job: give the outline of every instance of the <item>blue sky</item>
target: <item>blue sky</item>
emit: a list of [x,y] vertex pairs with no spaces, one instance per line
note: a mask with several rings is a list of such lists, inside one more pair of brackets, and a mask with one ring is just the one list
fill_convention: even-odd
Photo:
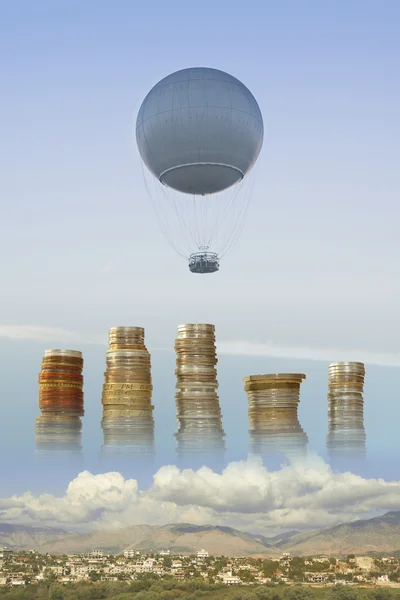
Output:
[[[252,2],[245,4],[203,2],[199,5],[176,2],[135,5],[129,2],[45,2],[14,2],[0,7],[2,111],[1,177],[0,192],[5,204],[0,227],[1,255],[13,257],[3,263],[1,309],[3,323],[60,327],[96,336],[115,323],[139,322],[146,326],[152,343],[162,346],[177,322],[215,322],[223,338],[301,346],[362,348],[377,352],[398,352],[396,320],[399,297],[399,239],[397,233],[399,173],[397,168],[400,138],[397,18],[400,8],[396,2]],[[264,116],[265,138],[250,209],[240,242],[225,259],[218,276],[207,278],[192,277],[183,260],[172,252],[159,231],[144,185],[134,138],[134,119],[143,97],[153,84],[174,69],[203,64],[227,70],[245,83],[256,96]]]
[[[398,235],[400,172],[398,168],[400,146],[399,3],[394,1],[326,1],[172,2],[38,1],[12,1],[0,4],[0,81],[1,95],[0,192],[3,208],[0,223],[1,280],[0,309],[0,356],[5,360],[13,343],[12,356],[24,356],[20,385],[33,392],[44,347],[61,346],[80,347],[90,341],[105,344],[109,327],[116,325],[144,325],[149,348],[172,348],[177,323],[208,322],[216,324],[218,341],[226,353],[237,353],[225,365],[242,361],[243,374],[270,369],[274,354],[287,366],[286,358],[330,361],[346,358],[394,366],[378,369],[370,402],[376,402],[382,388],[387,408],[399,414],[394,375],[399,366],[400,239]],[[184,261],[171,250],[159,230],[145,188],[133,131],[136,115],[145,94],[159,79],[180,68],[205,65],[224,70],[243,81],[256,97],[263,114],[265,133],[252,200],[242,236],[215,276],[199,277],[190,274]],[[103,346],[88,349],[91,398],[96,398],[94,377],[103,377]],[[315,422],[304,408],[306,425],[322,449],[325,437],[325,421]],[[370,470],[374,477],[390,455],[390,443],[383,439],[381,455],[378,442],[373,443],[377,464]],[[27,436],[33,425],[32,404],[24,414],[23,402],[32,403],[20,393],[17,403]],[[157,380],[173,388],[173,375],[161,360]],[[379,440],[381,421],[369,413],[370,440]],[[247,424],[230,419],[231,436],[247,432]],[[100,441],[99,431],[86,443],[95,449]],[[237,457],[244,455],[247,440],[243,437]],[[18,430],[14,410],[9,432]],[[242,395],[239,379],[232,394]],[[382,468],[390,479],[395,475],[391,468]],[[225,367],[224,385],[232,387]],[[304,366],[315,371],[315,362]]]

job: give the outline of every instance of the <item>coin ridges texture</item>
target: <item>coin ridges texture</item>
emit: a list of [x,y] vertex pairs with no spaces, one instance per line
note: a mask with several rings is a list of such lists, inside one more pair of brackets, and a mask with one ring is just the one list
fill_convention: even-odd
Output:
[[211,324],[186,324],[177,326],[177,336],[175,341],[176,363],[176,393],[175,398],[177,413],[178,429],[175,435],[178,453],[182,456],[195,453],[200,454],[208,453],[225,452],[225,435],[222,425],[222,416],[219,402],[217,372],[216,366],[218,362],[216,353],[215,336],[215,326]]
[[106,353],[106,367],[102,395],[103,415],[101,425],[103,430],[104,440],[102,451],[109,451],[154,454],[154,426],[152,398],[151,357],[145,345],[145,332],[143,327],[130,326],[112,327],[109,331],[109,347]]
[[365,365],[361,362],[336,362],[330,364],[328,368],[328,424],[327,447],[331,457],[364,456],[366,449],[366,437],[364,428],[363,405],[363,394],[365,375]]
[[84,413],[83,374],[83,360],[81,351],[65,349],[49,349],[45,350],[39,375],[39,407],[42,415],[37,417],[35,427],[35,443],[37,451],[46,450],[81,451],[81,417]]
[[306,434],[301,427],[298,418],[298,405],[300,401],[300,385],[307,375],[296,373],[279,373],[275,374],[252,375],[243,377],[244,387],[248,400],[248,410],[250,445],[250,452],[256,454],[270,454],[281,453],[293,458],[306,453],[308,439]]

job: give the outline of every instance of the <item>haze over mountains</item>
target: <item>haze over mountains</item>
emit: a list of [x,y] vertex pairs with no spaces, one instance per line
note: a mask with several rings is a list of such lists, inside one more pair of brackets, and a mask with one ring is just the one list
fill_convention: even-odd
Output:
[[343,524],[323,530],[302,533],[291,531],[270,538],[260,535],[245,533],[233,528],[207,525],[199,526],[184,524],[177,524],[162,526],[139,525],[116,530],[95,531],[82,534],[71,533],[61,529],[46,527],[34,527],[5,524],[0,524],[0,544],[18,550],[35,549],[42,553],[85,553],[97,548],[116,554],[128,549],[156,552],[165,549],[170,549],[171,553],[182,554],[194,553],[204,547],[212,555],[238,556],[249,555],[277,556],[285,551],[295,555],[336,554],[336,555],[352,553],[363,554],[377,552],[394,552],[400,549],[400,511],[393,511],[379,517]]

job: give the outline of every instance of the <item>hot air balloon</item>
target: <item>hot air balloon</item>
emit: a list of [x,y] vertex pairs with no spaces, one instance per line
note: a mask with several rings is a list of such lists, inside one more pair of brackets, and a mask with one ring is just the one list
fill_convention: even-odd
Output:
[[234,77],[218,69],[195,67],[174,72],[157,83],[146,96],[139,110],[136,125],[136,137],[139,153],[146,168],[143,172],[148,190],[153,201],[160,224],[168,240],[177,252],[189,260],[190,271],[194,273],[210,273],[218,271],[220,258],[230,249],[240,233],[249,198],[248,175],[258,158],[263,142],[263,122],[260,109],[254,97],[244,84]]

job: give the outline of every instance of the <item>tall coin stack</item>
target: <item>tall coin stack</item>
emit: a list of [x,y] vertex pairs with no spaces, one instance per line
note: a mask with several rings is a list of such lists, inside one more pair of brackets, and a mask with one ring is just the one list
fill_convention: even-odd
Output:
[[218,386],[216,365],[217,361],[215,341],[215,326],[210,324],[186,324],[177,327],[177,337],[175,341],[176,361],[176,387],[177,391],[175,397],[177,410],[178,430],[175,435],[178,445],[178,453],[182,456],[193,453],[214,453],[225,450],[224,433],[222,426],[222,418],[217,391]]
[[140,327],[112,327],[109,331],[109,348],[106,354],[106,369],[102,395],[103,412],[102,425],[104,440],[103,450],[108,451],[112,450],[126,452],[149,453],[154,451],[154,426],[152,398],[151,358],[144,342],[144,329]]
[[300,401],[300,384],[307,377],[303,374],[289,373],[277,374],[253,375],[243,378],[248,399],[248,409],[250,444],[250,453],[259,454],[282,454],[292,458],[304,455],[307,449],[308,437],[301,427],[298,418],[298,405]]
[[83,360],[81,351],[53,349],[45,351],[39,376],[39,407],[43,415],[36,418],[35,431],[35,443],[38,450],[49,450],[53,448],[63,451],[81,450],[81,433],[82,425],[80,417],[84,415],[83,400]]
[[332,456],[363,456],[365,452],[366,438],[363,415],[363,393],[365,374],[364,364],[360,362],[337,362],[329,365],[328,396],[328,425],[327,448]]

